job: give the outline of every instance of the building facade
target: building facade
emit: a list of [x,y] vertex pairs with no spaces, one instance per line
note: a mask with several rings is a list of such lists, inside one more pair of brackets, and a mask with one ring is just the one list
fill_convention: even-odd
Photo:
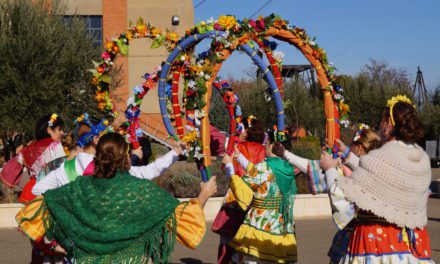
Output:
[[[147,22],[151,23],[154,27],[159,27],[163,30],[168,29],[177,32],[179,36],[183,36],[186,29],[194,25],[194,9],[192,0],[65,0],[67,7],[67,15],[85,16],[87,29],[95,35],[97,45],[101,45],[111,38],[127,29],[130,21],[134,23],[141,17]],[[125,103],[133,88],[143,82],[142,76],[148,72],[152,72],[161,62],[165,60],[168,54],[165,48],[150,49],[151,40],[147,39],[131,40],[128,57],[118,57],[117,63],[122,66],[122,85],[116,89],[115,94],[122,101],[118,104],[121,109],[125,109]],[[141,109],[143,113],[159,113],[159,106],[158,102],[157,89],[151,91],[145,97]],[[180,24],[172,26],[172,16],[177,16]]]

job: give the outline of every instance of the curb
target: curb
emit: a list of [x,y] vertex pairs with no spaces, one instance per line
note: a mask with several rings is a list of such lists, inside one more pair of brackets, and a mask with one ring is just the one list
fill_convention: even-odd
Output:
[[[317,195],[305,194],[296,195],[294,207],[294,215],[295,219],[327,218],[331,217],[331,209],[328,196],[327,194],[319,194]],[[0,204],[0,228],[14,228],[18,226],[15,220],[15,216],[19,210],[23,207],[23,204],[17,203],[11,204]],[[219,210],[223,202],[224,198],[222,197],[215,197],[209,199],[204,209],[205,215],[207,221],[213,221]],[[188,198],[183,198],[179,201],[186,201],[191,200]]]

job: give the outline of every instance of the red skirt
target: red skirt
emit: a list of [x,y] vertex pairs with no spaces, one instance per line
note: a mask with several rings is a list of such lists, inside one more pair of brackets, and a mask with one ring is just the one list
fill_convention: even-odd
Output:
[[29,181],[24,187],[22,192],[18,200],[21,203],[27,204],[28,203],[37,197],[33,194],[32,195],[32,190],[36,183],[36,179],[35,177],[31,177]]
[[387,223],[357,223],[351,237],[347,254],[340,263],[428,263],[432,263],[431,256],[430,241],[426,227],[424,228],[411,230],[407,228],[400,228],[395,225]]

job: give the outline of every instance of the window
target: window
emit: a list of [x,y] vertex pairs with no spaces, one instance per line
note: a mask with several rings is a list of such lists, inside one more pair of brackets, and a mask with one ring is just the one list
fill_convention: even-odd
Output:
[[[93,36],[94,38],[94,45],[97,46],[102,46],[103,40],[102,20],[102,16],[76,16],[78,17],[83,20],[84,20],[87,32]],[[68,25],[73,16],[64,16],[64,20]]]

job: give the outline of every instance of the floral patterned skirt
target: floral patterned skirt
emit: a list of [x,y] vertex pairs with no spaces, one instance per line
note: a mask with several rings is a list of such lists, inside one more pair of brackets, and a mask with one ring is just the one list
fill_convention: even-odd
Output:
[[405,228],[400,228],[394,225],[387,223],[357,223],[352,234],[346,255],[341,259],[339,263],[351,263],[355,264],[359,263],[406,263],[410,264],[415,263],[434,263],[431,259],[431,253],[429,236],[426,228],[412,230]]

